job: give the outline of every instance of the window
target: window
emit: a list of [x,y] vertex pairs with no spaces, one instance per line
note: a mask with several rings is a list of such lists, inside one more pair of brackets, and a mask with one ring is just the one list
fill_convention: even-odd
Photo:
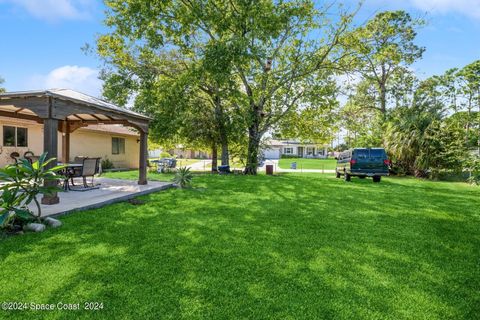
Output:
[[123,138],[112,137],[112,154],[116,155],[117,154],[125,154],[125,139]]
[[285,147],[284,150],[284,154],[293,154],[293,148],[291,147]]
[[370,157],[373,158],[382,159],[386,158],[386,155],[384,149],[371,149],[370,152]]
[[28,130],[27,128],[23,128],[10,126],[3,126],[3,146],[18,147],[27,147],[28,145]]
[[307,147],[306,150],[306,154],[310,156],[314,156],[315,154],[315,148],[313,147]]
[[355,157],[358,159],[365,159],[369,158],[369,150],[367,149],[356,149],[355,152]]
[[28,132],[27,128],[17,128],[17,147],[27,147],[28,134],[26,133]]

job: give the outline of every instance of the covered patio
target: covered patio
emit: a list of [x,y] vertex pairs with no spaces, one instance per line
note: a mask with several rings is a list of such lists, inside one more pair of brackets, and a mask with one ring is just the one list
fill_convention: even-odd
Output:
[[[10,92],[0,94],[0,116],[34,121],[43,125],[43,151],[48,153],[49,158],[53,157],[64,163],[70,163],[70,134],[79,128],[94,124],[119,124],[135,128],[139,133],[139,172],[138,185],[147,185],[148,126],[150,119],[146,116],[79,92],[67,89],[51,89],[43,91],[32,91]],[[42,197],[42,204],[46,205],[57,204],[60,200],[57,194]],[[62,146],[61,155],[58,154],[58,132],[61,132]],[[56,163],[51,163],[52,167]]]

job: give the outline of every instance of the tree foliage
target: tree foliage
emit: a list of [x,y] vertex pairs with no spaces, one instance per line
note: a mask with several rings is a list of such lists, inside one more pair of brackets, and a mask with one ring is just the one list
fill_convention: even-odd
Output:
[[378,14],[372,19],[352,33],[346,45],[354,51],[350,62],[352,68],[362,76],[364,80],[371,84],[376,91],[375,106],[384,115],[387,111],[387,103],[388,93],[393,90],[393,84],[399,81],[391,81],[396,76],[403,75],[406,68],[421,57],[425,49],[416,45],[414,42],[417,34],[416,29],[424,23],[422,19],[413,19],[409,14],[404,11],[386,11]]
[[[213,126],[222,148],[227,147],[227,140],[242,141],[241,134],[248,133],[247,173],[256,173],[258,149],[262,136],[294,113],[309,113],[326,107],[322,97],[324,84],[332,77],[334,68],[343,54],[340,44],[351,20],[352,15],[341,13],[334,21],[328,20],[329,6],[317,9],[311,0],[275,1],[270,0],[248,1],[241,0],[223,1],[218,0],[126,1],[109,0],[106,23],[112,30],[98,39],[97,50],[111,69],[107,70],[106,95],[120,95],[116,100],[124,103],[129,95],[136,94],[135,107],[158,117],[152,129],[168,139],[174,136],[186,137],[177,128],[186,127],[180,118],[194,113],[191,109],[192,101],[205,100],[213,106]],[[172,93],[159,92],[171,86],[175,88]],[[176,110],[188,110],[185,114]],[[170,107],[163,101],[170,101]],[[165,131],[159,131],[165,125]]]
[[5,92],[5,89],[2,87],[1,86],[4,82],[4,79],[0,77],[0,94],[1,93]]

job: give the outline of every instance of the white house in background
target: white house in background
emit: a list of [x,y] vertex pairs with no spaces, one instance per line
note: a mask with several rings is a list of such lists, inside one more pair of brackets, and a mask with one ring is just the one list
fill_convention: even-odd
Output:
[[280,159],[282,155],[295,156],[305,158],[326,158],[328,154],[327,146],[314,143],[304,142],[294,139],[286,139],[278,140],[272,139],[268,140],[264,147],[262,148],[262,152],[265,159]]

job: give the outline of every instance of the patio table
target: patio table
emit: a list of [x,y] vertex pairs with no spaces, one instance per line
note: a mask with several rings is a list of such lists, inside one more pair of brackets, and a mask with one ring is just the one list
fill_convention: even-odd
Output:
[[69,180],[74,176],[76,167],[77,168],[82,168],[84,164],[75,163],[71,163],[65,164],[60,162],[56,164],[60,165],[65,166],[60,172],[64,177],[63,188],[66,191],[71,190]]

